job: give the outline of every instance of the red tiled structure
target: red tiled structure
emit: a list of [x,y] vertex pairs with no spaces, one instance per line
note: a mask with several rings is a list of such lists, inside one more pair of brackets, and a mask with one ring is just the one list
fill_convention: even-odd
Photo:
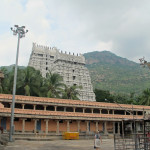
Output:
[[[132,105],[120,104],[111,103],[97,102],[93,102],[73,100],[62,99],[48,98],[38,97],[24,96],[20,96],[16,95],[15,99],[15,112],[14,117],[15,132],[30,133],[28,132],[36,133],[38,132],[47,134],[52,133],[58,135],[65,131],[85,133],[96,132],[94,131],[99,130],[105,134],[112,133],[116,133],[120,134],[121,129],[122,125],[122,120],[130,120],[135,119],[137,124],[138,130],[142,130],[142,125],[138,121],[143,118],[145,113],[150,110],[149,106]],[[12,95],[4,94],[0,94],[0,124],[5,130],[9,131],[10,125],[11,105],[12,99]]]

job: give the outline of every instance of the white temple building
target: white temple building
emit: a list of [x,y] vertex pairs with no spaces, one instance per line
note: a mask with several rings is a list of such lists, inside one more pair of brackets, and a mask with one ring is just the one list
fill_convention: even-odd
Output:
[[82,86],[82,89],[79,89],[79,91],[80,95],[78,96],[80,100],[89,101],[95,101],[95,95],[93,91],[93,87],[91,83],[91,80],[90,75],[88,70],[85,66],[85,60],[84,56],[80,54],[75,56],[73,53],[73,55],[61,52],[55,47],[52,47],[54,48],[38,45],[35,43],[33,43],[32,52],[30,56],[29,63],[28,65],[35,68],[36,70],[40,70],[42,74],[43,77],[45,77],[47,72],[51,71],[52,72],[57,73],[62,76],[63,80],[64,83],[68,86],[76,85],[78,86]]

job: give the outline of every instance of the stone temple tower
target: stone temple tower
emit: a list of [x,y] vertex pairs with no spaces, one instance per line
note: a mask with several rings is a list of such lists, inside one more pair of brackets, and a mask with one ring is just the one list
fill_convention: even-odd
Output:
[[79,90],[80,95],[78,97],[81,99],[79,100],[90,101],[95,101],[95,95],[93,91],[93,86],[92,88],[91,80],[88,69],[85,66],[85,59],[83,55],[75,56],[73,53],[73,55],[61,52],[55,47],[52,48],[50,47],[38,45],[35,43],[33,43],[32,52],[30,56],[29,63],[28,65],[35,68],[36,70],[40,70],[42,74],[43,77],[45,77],[47,72],[50,70],[51,71],[57,73],[63,77],[63,82],[68,86],[76,85],[78,86],[82,86],[82,89]]

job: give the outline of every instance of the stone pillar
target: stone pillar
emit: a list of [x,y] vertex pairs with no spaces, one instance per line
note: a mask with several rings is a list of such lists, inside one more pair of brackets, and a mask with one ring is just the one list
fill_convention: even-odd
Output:
[[112,110],[112,114],[114,115],[114,110]]
[[78,132],[80,133],[80,121],[77,121]]
[[22,121],[22,133],[26,132],[25,131],[25,120],[27,120],[23,118]]
[[124,139],[124,122],[123,121],[121,122],[122,128],[122,135]]
[[57,106],[54,106],[54,111],[57,111]]
[[127,111],[124,111],[124,115],[127,115],[126,112]]
[[107,123],[108,122],[104,121],[104,135],[108,134],[107,127]]
[[75,112],[76,108],[74,106],[73,108],[73,112]]
[[92,107],[91,112],[93,115],[93,109]]
[[66,112],[66,107],[64,107],[64,112]]
[[46,111],[47,106],[45,104],[44,107],[44,111]]
[[118,122],[118,135],[120,135],[120,122]]
[[110,110],[108,110],[108,114],[110,114]]
[[134,133],[133,128],[133,123],[131,121],[131,129],[132,133]]
[[83,113],[85,113],[85,108],[83,108]]
[[115,134],[115,122],[113,122],[113,134]]
[[22,109],[24,109],[25,104],[22,104]]
[[102,109],[98,109],[100,110],[100,114],[102,114]]
[[45,133],[48,134],[48,124],[49,120],[47,119],[45,120],[46,124]]
[[136,111],[136,115],[138,115],[138,111]]
[[36,105],[33,105],[33,110],[36,110]]
[[[1,132],[3,131],[0,131],[0,141],[1,139]],[[3,117],[0,117],[0,123],[2,118]]]
[[140,123],[139,122],[135,122],[136,126],[135,124],[136,130],[136,132],[137,134],[140,128]]
[[143,108],[143,116],[145,119],[145,112]]
[[56,133],[58,136],[59,132],[59,120],[57,120],[57,126]]
[[86,133],[89,133],[89,121],[85,121],[87,122],[87,129]]
[[71,121],[67,120],[67,132],[70,132],[70,122]]
[[96,121],[96,133],[98,130],[98,121]]
[[142,130],[144,134],[144,122],[142,122]]
[[34,121],[34,133],[38,132],[37,131],[37,123],[38,119],[33,119]]

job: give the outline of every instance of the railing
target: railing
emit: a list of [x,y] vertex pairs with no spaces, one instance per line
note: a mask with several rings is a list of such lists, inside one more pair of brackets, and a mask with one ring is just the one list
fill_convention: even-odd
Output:
[[114,150],[150,150],[150,137],[147,137],[147,135],[144,136],[144,134],[131,134],[133,135],[123,137],[118,135],[114,135]]

